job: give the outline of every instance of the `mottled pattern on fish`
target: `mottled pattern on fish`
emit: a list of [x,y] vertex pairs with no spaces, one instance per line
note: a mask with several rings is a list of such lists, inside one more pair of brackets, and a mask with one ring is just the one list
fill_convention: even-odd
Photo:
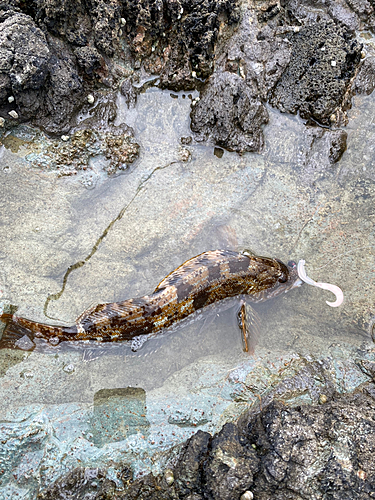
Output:
[[227,250],[215,250],[203,253],[187,261],[161,281],[152,294],[119,302],[100,304],[87,310],[77,318],[75,325],[70,327],[46,325],[14,316],[11,322],[13,326],[33,332],[34,336],[49,339],[56,336],[59,340],[93,340],[106,342],[113,341],[130,340],[137,336],[154,333],[169,327],[204,307],[226,298],[245,294],[248,301],[259,302],[271,298],[290,289],[298,278],[295,266],[287,266],[277,259],[254,256]]

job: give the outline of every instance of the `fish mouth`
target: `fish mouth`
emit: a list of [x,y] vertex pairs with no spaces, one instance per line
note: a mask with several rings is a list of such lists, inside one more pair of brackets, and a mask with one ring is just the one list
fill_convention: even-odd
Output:
[[287,265],[289,272],[289,280],[291,283],[288,288],[285,292],[285,293],[293,289],[301,286],[303,282],[300,277],[298,273],[297,264],[296,262],[291,260],[287,264]]
[[300,287],[303,283],[303,282],[299,277],[291,286],[289,290],[291,290],[295,288]]

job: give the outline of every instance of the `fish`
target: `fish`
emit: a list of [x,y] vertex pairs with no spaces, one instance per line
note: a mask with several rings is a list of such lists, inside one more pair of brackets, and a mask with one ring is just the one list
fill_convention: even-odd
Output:
[[[188,260],[164,278],[151,294],[118,302],[98,304],[84,311],[71,326],[56,326],[33,321],[13,314],[4,315],[0,318],[6,325],[0,343],[0,348],[9,347],[21,348],[20,339],[25,338],[32,342],[36,338],[42,338],[54,345],[62,341],[85,341],[108,342],[129,341],[165,330],[198,311],[206,307],[231,297],[241,297],[245,302],[258,303],[270,299],[288,291],[302,283],[298,275],[296,263],[292,261],[286,265],[279,259],[257,256],[247,252],[237,252],[230,250],[210,250]],[[242,310],[242,323],[244,323],[244,310]]]

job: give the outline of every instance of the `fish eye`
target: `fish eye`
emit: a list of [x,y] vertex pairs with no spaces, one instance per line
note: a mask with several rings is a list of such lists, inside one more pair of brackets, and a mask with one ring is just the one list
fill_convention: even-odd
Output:
[[280,283],[284,283],[287,282],[289,275],[289,271],[287,267],[281,260],[278,259],[274,259],[279,263],[280,267],[281,274],[278,280]]
[[288,277],[284,272],[283,272],[281,276],[279,277],[278,281],[281,283],[285,283],[287,281]]
[[292,261],[288,261],[287,265],[289,266],[287,267],[293,268],[293,269],[297,267],[297,266],[296,262],[291,260]]

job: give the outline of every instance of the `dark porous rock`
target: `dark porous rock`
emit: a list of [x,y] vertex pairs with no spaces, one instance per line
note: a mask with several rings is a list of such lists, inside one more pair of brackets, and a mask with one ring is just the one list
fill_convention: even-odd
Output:
[[125,101],[127,105],[128,109],[130,107],[134,107],[136,103],[137,99],[137,92],[132,83],[129,79],[123,81],[121,85],[120,90],[121,94],[125,97]]
[[91,0],[90,3],[89,11],[92,16],[93,21],[94,39],[96,47],[101,51],[108,56],[113,56],[115,52],[115,48],[119,43],[119,39],[121,26],[120,22],[122,9],[122,3],[118,0]]
[[263,146],[263,141],[262,125],[268,122],[268,113],[260,100],[253,96],[251,90],[239,75],[226,71],[221,73],[215,73],[210,79],[202,93],[199,101],[193,108],[191,114],[191,127],[197,141],[201,141],[210,139],[217,145],[221,146],[230,151],[242,152],[251,151],[260,151]]
[[50,36],[48,41],[52,54],[49,63],[49,73],[48,84],[44,89],[44,99],[41,108],[36,115],[35,123],[51,134],[61,134],[69,131],[71,124],[70,120],[74,112],[79,106],[82,100],[84,90],[83,83],[79,75],[75,57],[66,50],[65,44],[61,41]]
[[[15,110],[21,121],[29,120],[42,127],[48,132],[61,134],[70,128],[69,122],[73,113],[81,98],[83,89],[81,80],[78,74],[75,57],[68,51],[62,41],[45,35],[36,25],[30,16],[7,9],[0,10],[0,95],[1,115],[6,117],[10,110]],[[14,97],[14,101],[10,105],[7,100],[10,96]]]
[[11,96],[15,98],[16,109],[21,118],[28,118],[33,115],[42,103],[42,88],[49,73],[49,65],[51,54],[44,34],[35,24],[30,16],[8,9],[2,9],[0,5],[0,101],[3,117],[9,110],[7,104],[7,98]]
[[291,498],[306,499],[310,498],[323,499],[371,499],[370,493],[375,491],[375,403],[373,399],[361,393],[341,396],[336,395],[330,401],[318,406],[299,406],[292,408],[278,402],[273,402],[258,415],[250,420],[243,431],[249,443],[254,445],[261,460],[260,472],[257,476],[252,489],[255,498],[265,500],[272,497],[282,500]]
[[76,56],[77,60],[79,66],[84,69],[85,73],[88,75],[92,75],[96,69],[98,69],[101,65],[102,57],[95,47],[85,46],[83,47],[79,47],[73,52]]
[[368,95],[372,93],[375,88],[375,56],[370,56],[365,59],[361,64],[352,87],[353,92],[359,94],[364,94]]
[[339,27],[333,22],[321,22],[302,29],[291,37],[293,45],[290,63],[273,91],[270,102],[284,112],[295,113],[299,112],[302,118],[311,118],[321,124],[329,125],[331,116],[342,104],[351,79],[354,75],[361,58],[361,46],[346,29]]
[[117,0],[91,0],[87,2],[84,0],[38,0],[35,12],[35,18],[38,23],[46,28],[52,35],[57,36],[76,46],[86,46],[90,42],[94,42],[97,48],[105,54],[112,57],[119,42],[119,36],[121,13],[121,3]]
[[189,439],[186,444],[180,455],[178,463],[174,470],[176,491],[181,495],[187,495],[195,492],[200,492],[202,481],[202,466],[208,455],[208,448],[211,440],[211,436],[209,433],[199,430],[196,434]]
[[213,72],[216,44],[220,30],[225,29],[239,20],[239,2],[235,0],[209,0],[203,1],[189,0],[123,0],[123,15],[127,22],[126,27],[129,43],[134,55],[140,60],[147,60],[146,68],[149,72],[160,74],[160,87],[177,91],[196,88],[200,81],[205,79]]
[[90,17],[86,10],[85,6],[86,2],[83,0],[38,0],[34,15],[37,22],[48,30],[52,35],[60,37],[75,45],[82,46],[86,45],[90,37],[90,32],[92,29],[92,25]]
[[115,483],[105,478],[105,472],[99,469],[81,468],[76,468],[71,471],[65,476],[59,479],[50,487],[46,490],[40,493],[37,498],[41,500],[70,500],[102,498],[113,498],[112,494],[115,490]]
[[244,491],[249,490],[253,483],[253,474],[257,472],[259,460],[253,449],[242,446],[239,441],[237,425],[230,423],[224,425],[221,431],[213,438],[209,457],[204,464],[205,488],[207,493],[206,497],[221,500],[231,500],[234,498],[239,498]]
[[[176,91],[194,89],[201,91],[200,100],[192,107],[191,127],[197,141],[207,141],[216,146],[240,153],[251,151],[260,152],[263,146],[262,127],[269,121],[265,105],[267,101],[284,112],[298,113],[311,124],[340,126],[347,123],[345,112],[350,106],[350,86],[357,71],[357,76],[352,88],[354,92],[370,93],[375,85],[374,64],[372,55],[360,63],[361,47],[355,38],[355,29],[375,29],[374,2],[367,0],[328,0],[316,3],[309,0],[266,0],[248,3],[235,0],[36,0],[29,2],[22,0],[0,2],[0,115],[7,119],[7,127],[27,120],[51,134],[66,135],[76,125],[75,117],[86,104],[85,96],[105,87],[115,90],[120,86],[128,106],[134,105],[138,94],[153,84]],[[345,147],[342,133],[329,158],[331,162],[337,161]],[[146,82],[137,90],[131,85],[137,79]]]

